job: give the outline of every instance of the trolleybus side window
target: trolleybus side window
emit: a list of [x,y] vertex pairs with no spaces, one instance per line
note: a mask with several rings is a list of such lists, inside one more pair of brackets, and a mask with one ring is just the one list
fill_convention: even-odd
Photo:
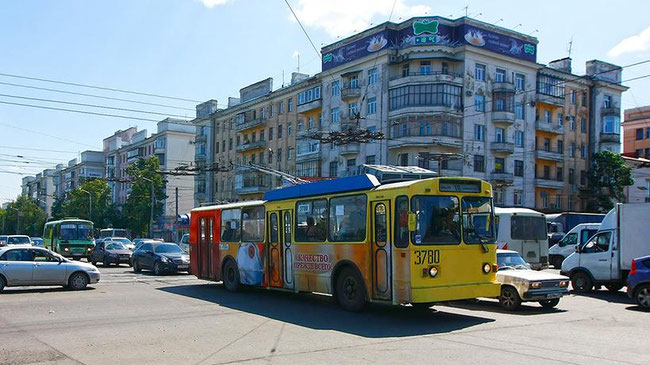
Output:
[[459,244],[461,236],[459,202],[457,197],[449,196],[414,196],[411,201],[412,209],[416,214],[416,229],[412,234],[412,240],[415,245],[425,244]]
[[210,217],[208,220],[208,241],[209,243],[213,243],[214,242],[213,238],[214,232],[213,234],[214,224],[214,218]]
[[329,223],[329,241],[334,242],[359,242],[365,240],[366,236],[367,199],[365,195],[355,195],[335,198],[330,198]]
[[221,241],[226,242],[239,242],[240,236],[240,228],[241,210],[237,208],[238,209],[229,209],[221,211]]
[[386,242],[387,238],[387,221],[386,216],[387,218],[386,206],[383,204],[377,204],[375,208],[375,242],[383,246]]
[[204,243],[206,238],[205,231],[205,218],[200,218],[199,221],[199,242],[203,243],[203,241]]
[[285,212],[284,215],[284,230],[285,228],[284,235],[284,239],[285,243],[290,243],[291,241],[291,215],[289,212]]
[[408,217],[409,207],[408,198],[405,196],[401,196],[396,198],[396,212],[394,220],[395,222],[395,236],[394,240],[395,244],[395,247],[402,248],[407,247],[409,242],[408,239],[409,234],[408,227]]
[[242,209],[242,240],[246,242],[261,242],[264,238],[264,218],[265,212],[263,206],[256,206],[252,207],[246,207]]
[[324,242],[326,237],[327,225],[327,200],[323,199],[316,200],[306,200],[297,202],[296,207],[296,230],[295,234],[297,242]]

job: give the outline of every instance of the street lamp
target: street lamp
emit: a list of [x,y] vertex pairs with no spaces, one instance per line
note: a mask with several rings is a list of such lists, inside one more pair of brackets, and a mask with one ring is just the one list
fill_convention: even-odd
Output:
[[90,192],[80,188],[78,189],[83,192],[88,194],[89,198],[89,215],[88,219],[92,221],[92,195]]
[[151,183],[150,198],[150,210],[149,231],[149,238],[153,238],[152,229],[153,222],[154,208],[155,201],[154,192],[154,182],[153,180],[146,177],[140,176],[143,179],[150,182]]

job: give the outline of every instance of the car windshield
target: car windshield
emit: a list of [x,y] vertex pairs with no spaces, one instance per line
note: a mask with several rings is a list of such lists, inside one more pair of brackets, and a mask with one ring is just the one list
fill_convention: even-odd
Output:
[[129,239],[125,238],[114,238],[111,240],[122,242],[120,243],[127,244],[132,244],[132,243]]
[[90,224],[86,224],[82,223],[78,224],[70,223],[65,224],[61,224],[60,229],[60,240],[93,240],[93,226]]
[[500,270],[504,270],[518,268],[529,268],[529,264],[517,253],[498,253],[497,256],[497,263]]
[[127,248],[122,244],[123,243],[118,242],[114,242],[107,244],[106,249],[107,250],[123,250]]
[[511,219],[511,238],[518,240],[547,240],[547,233],[546,231],[547,227],[545,218],[541,216],[535,216],[513,215]]
[[178,245],[174,244],[163,244],[159,245],[156,245],[154,251],[156,253],[182,253],[184,252]]
[[27,244],[31,243],[29,237],[22,236],[18,236],[16,237],[8,237],[8,244]]
[[462,200],[463,228],[464,242],[469,243],[478,244],[495,243],[496,239],[494,231],[492,201],[490,197],[464,197]]

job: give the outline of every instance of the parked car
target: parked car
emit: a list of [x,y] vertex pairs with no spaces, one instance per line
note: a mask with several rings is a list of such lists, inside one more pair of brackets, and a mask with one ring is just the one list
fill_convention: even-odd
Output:
[[[135,245],[134,252],[142,246],[142,244],[149,242],[150,243],[156,243],[163,242],[163,241],[156,239],[150,239],[147,238],[143,239],[137,243]],[[135,243],[135,241],[133,242]]]
[[132,262],[134,272],[139,272],[143,269],[152,270],[155,275],[159,275],[165,272],[172,272],[185,271],[189,272],[189,255],[175,243],[161,242],[145,242],[133,253]]
[[501,284],[501,294],[499,298],[499,302],[502,307],[507,310],[515,310],[525,301],[537,301],[545,308],[554,308],[559,302],[561,297],[568,293],[569,278],[564,276],[542,271],[536,271],[531,269],[529,264],[524,260],[518,252],[511,250],[497,250],[497,258],[498,270],[496,275],[497,279]]
[[549,262],[557,269],[561,269],[561,266],[564,259],[575,252],[576,245],[581,245],[587,242],[598,230],[600,226],[600,223],[581,223],[572,228],[561,240],[549,248]]
[[181,239],[179,243],[179,245],[184,251],[189,252],[189,246],[190,248],[189,239],[189,234],[184,234]]
[[0,247],[6,246],[7,238],[9,236],[5,235],[0,235]]
[[89,284],[97,283],[100,279],[100,274],[96,267],[86,263],[69,260],[58,254],[46,249],[32,246],[20,245],[14,245],[0,248],[0,291],[9,286],[29,286],[62,285],[74,290],[84,289]]
[[627,280],[627,292],[628,296],[636,300],[637,304],[642,308],[646,310],[650,310],[650,255],[631,260],[631,268]]
[[125,263],[131,265],[131,257],[133,252],[124,246],[124,244],[118,241],[106,241],[106,240],[96,245],[90,256],[90,261],[94,266],[98,262],[102,262],[103,266],[107,267],[112,264],[121,265],[119,264]]
[[12,245],[23,245],[28,244],[26,245],[31,245],[32,243],[29,237],[30,236],[22,235],[8,235],[6,244],[7,246]]
[[32,243],[32,245],[39,247],[43,247],[44,246],[43,239],[40,237],[30,237],[30,239]]
[[126,248],[130,250],[134,250],[135,246],[135,244],[129,239],[125,237],[107,237],[102,240],[102,242],[115,241],[121,242]]

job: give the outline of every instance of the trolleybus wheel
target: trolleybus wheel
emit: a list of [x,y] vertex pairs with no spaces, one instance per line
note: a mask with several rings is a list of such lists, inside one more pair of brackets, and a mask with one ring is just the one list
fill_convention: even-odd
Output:
[[223,272],[223,284],[227,290],[233,292],[238,290],[240,285],[238,268],[234,262],[230,260],[228,260],[225,265]]
[[336,296],[339,303],[345,310],[356,312],[360,311],[365,307],[366,301],[366,293],[364,283],[357,273],[352,268],[346,267],[342,271],[338,276],[338,279],[336,285]]

